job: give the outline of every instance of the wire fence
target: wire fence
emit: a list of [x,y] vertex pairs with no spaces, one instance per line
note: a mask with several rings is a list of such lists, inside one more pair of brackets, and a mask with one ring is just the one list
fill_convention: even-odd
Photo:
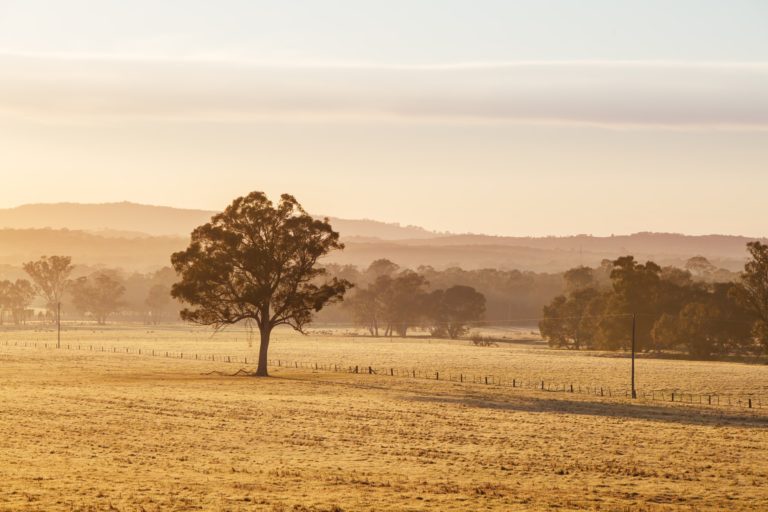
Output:
[[[269,359],[267,365],[275,368],[298,369],[308,369],[314,371],[385,376],[396,378],[405,378],[440,381],[462,384],[471,384],[548,392],[573,393],[612,398],[631,398],[631,390],[627,388],[613,388],[606,386],[583,386],[579,384],[540,379],[520,379],[487,374],[479,374],[467,373],[454,370],[447,371],[363,365],[336,364],[278,359]],[[50,342],[3,340],[2,345],[8,347],[36,348],[81,351],[118,354],[132,354],[153,357],[241,364],[245,365],[258,363],[255,358],[222,354],[205,354],[130,347],[121,347],[92,344],[58,344]],[[768,408],[768,398],[757,395],[740,395],[713,393],[693,393],[678,389],[658,389],[652,390],[636,389],[637,399],[717,407],[738,407],[752,409],[761,409]]]

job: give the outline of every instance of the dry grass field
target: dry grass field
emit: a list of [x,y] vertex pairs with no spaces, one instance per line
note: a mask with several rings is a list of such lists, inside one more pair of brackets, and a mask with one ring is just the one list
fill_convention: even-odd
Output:
[[[700,510],[768,510],[768,411],[662,403],[449,382],[275,368],[270,380],[209,374],[213,372],[231,373],[243,365],[119,353],[0,346],[0,510],[256,510],[279,511],[429,510],[618,510],[627,511]],[[300,336],[282,330],[276,333],[271,357],[321,363],[404,367],[563,380],[625,387],[628,359],[593,354],[562,352],[524,344],[481,349],[464,341],[372,340],[359,337]],[[768,366],[641,359],[638,363],[639,386],[765,395]],[[241,332],[213,337],[199,330],[116,328],[108,330],[69,329],[63,343],[254,356]],[[2,340],[52,340],[51,332],[3,331]]]

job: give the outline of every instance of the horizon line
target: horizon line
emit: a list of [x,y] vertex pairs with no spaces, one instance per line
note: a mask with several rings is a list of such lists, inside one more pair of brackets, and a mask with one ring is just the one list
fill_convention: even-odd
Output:
[[[395,225],[402,228],[416,228],[438,236],[433,238],[440,238],[470,236],[476,236],[494,238],[520,238],[535,239],[558,238],[576,238],[580,237],[601,238],[630,237],[640,235],[670,235],[686,237],[723,237],[768,240],[768,235],[726,234],[728,233],[707,232],[689,233],[670,231],[643,230],[627,233],[596,234],[592,233],[554,234],[519,234],[515,235],[474,232],[457,232],[433,229],[414,224],[407,224],[397,221],[388,221],[369,218],[352,218],[310,213],[313,217],[324,218],[334,218],[341,221],[372,222],[388,225]],[[0,206],[0,212],[35,206],[103,206],[126,205],[187,211],[217,214],[220,210],[192,207],[185,207],[145,203],[128,200],[120,201],[94,202],[61,201],[57,202],[47,202],[25,203],[14,206]],[[42,230],[46,229],[55,230],[64,230],[89,232],[93,229],[42,227],[17,228],[6,226],[0,226],[0,230]],[[384,241],[420,240],[422,238],[405,238],[401,239],[380,239]],[[148,236],[173,236],[173,234],[159,235],[148,234]],[[100,229],[108,230],[113,229],[106,226]],[[359,238],[368,238],[361,235],[353,235]]]

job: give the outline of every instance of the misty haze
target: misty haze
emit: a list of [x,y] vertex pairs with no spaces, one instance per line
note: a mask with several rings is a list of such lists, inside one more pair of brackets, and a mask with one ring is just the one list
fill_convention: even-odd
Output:
[[0,511],[257,511],[280,512],[420,511],[768,511],[768,172],[768,5],[758,0],[648,2],[455,0],[412,2],[155,2],[6,0],[0,8]]

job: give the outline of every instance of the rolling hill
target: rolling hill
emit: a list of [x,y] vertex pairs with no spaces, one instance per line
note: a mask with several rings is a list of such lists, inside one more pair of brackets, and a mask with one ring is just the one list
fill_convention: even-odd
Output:
[[[15,208],[0,209],[0,228],[29,229],[42,228],[65,229],[87,231],[110,236],[114,235],[134,237],[143,235],[162,236],[187,236],[195,227],[208,221],[216,212],[212,211],[145,205],[127,202],[115,203],[93,204],[68,203],[23,205]],[[441,235],[419,227],[367,220],[351,220],[332,217],[330,219],[334,227],[344,236],[372,237],[388,240],[396,240],[414,238],[433,238]]]
[[[682,266],[691,256],[703,255],[722,268],[738,271],[746,258],[745,245],[752,238],[723,235],[693,236],[665,233],[638,233],[630,235],[603,237],[580,235],[565,237],[507,237],[472,234],[461,235],[431,232],[422,228],[374,221],[331,218],[331,223],[342,235],[347,248],[328,257],[329,262],[366,266],[375,259],[388,258],[403,266],[414,268],[424,264],[439,268],[459,266],[469,269],[487,267],[545,272],[558,272],[580,264],[596,266],[604,259],[611,259],[631,253],[641,260],[651,259],[661,264]],[[0,264],[15,266],[44,254],[69,254],[80,264],[117,266],[132,270],[149,270],[168,265],[170,253],[185,248],[190,230],[209,219],[214,212],[127,203],[93,204],[62,203],[27,205],[0,211]]]

